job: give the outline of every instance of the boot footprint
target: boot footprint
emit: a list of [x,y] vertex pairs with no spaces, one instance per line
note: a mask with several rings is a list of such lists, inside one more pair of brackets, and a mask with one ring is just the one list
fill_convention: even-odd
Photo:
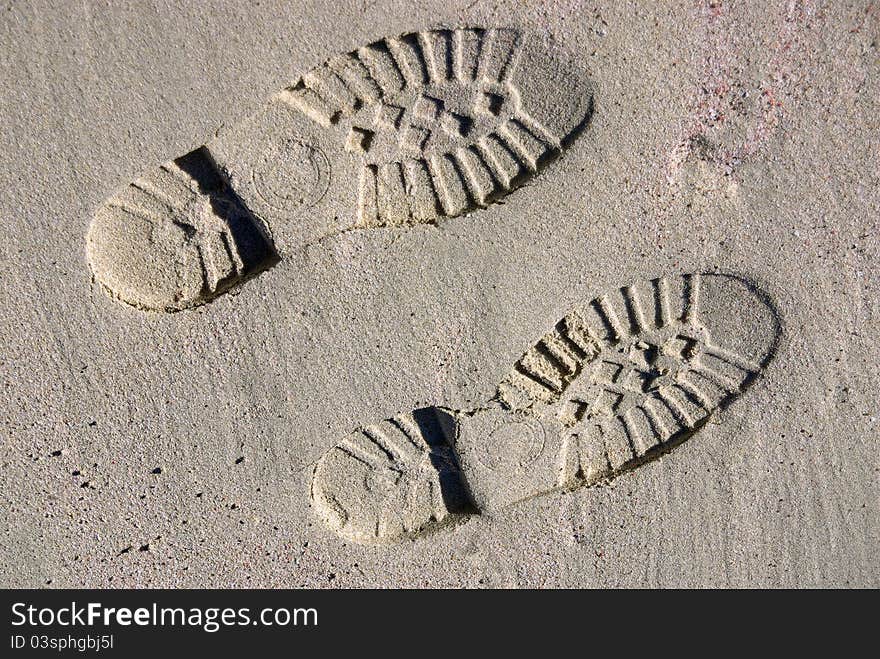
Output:
[[516,29],[431,29],[383,39],[330,59],[272,97],[259,112],[204,146],[145,174],[109,198],[96,212],[87,237],[87,258],[96,280],[114,297],[144,310],[175,311],[201,304],[275,264],[279,253],[346,230],[433,222],[487,206],[515,189],[556,158],[588,121],[592,110],[592,89],[575,57],[546,53],[541,36]]
[[361,429],[329,450],[317,463],[310,492],[316,513],[340,536],[359,543],[387,542],[417,536],[478,511],[493,512],[533,496],[604,482],[665,452],[694,434],[714,413],[737,398],[764,368],[773,356],[781,329],[776,313],[764,294],[740,277],[715,274],[662,277],[612,291],[569,313],[519,360],[498,386],[495,397],[481,408],[460,413],[435,406]]

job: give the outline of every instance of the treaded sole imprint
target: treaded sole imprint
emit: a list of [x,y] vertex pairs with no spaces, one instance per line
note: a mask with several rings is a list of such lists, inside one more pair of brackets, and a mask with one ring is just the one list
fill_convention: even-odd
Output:
[[149,310],[176,311],[204,303],[276,263],[278,255],[260,223],[226,183],[207,148],[203,147],[168,163],[137,179],[108,199],[95,214],[86,241],[87,256],[95,277],[112,296],[136,307]]
[[[780,331],[778,316],[765,294],[740,277],[712,274],[655,278],[608,293],[569,313],[522,357],[499,385],[495,398],[480,409],[461,412],[430,408],[443,421],[441,433],[434,430],[432,446],[417,459],[407,458],[381,434],[366,430],[368,441],[381,448],[368,460],[364,448],[353,452],[345,441],[330,449],[320,460],[312,481],[312,501],[319,516],[342,537],[358,542],[386,542],[415,536],[450,519],[459,519],[468,509],[491,512],[536,495],[604,482],[680,444],[706,423],[709,417],[739,396],[773,357]],[[424,455],[443,454],[442,471]],[[396,475],[384,478],[385,489],[373,486],[378,473]],[[421,418],[430,417],[430,410],[421,410]]]
[[115,297],[145,310],[174,311],[202,304],[279,260],[269,233],[286,237],[284,252],[341,231],[434,222],[482,208],[515,189],[556,158],[588,121],[592,111],[592,87],[574,57],[564,61],[561,47],[547,54],[541,36],[510,28],[462,28],[426,30],[385,38],[330,58],[272,97],[262,109],[205,146],[145,174],[107,200],[96,212],[87,240],[87,255],[94,277]]
[[[534,56],[534,42],[526,55],[528,36],[518,29],[433,29],[381,40],[327,61],[280,94],[278,98],[324,127],[335,130],[346,149],[361,160],[357,194],[358,226],[381,226],[434,221],[441,217],[452,217],[485,205],[511,191],[559,154],[564,145],[588,119],[593,101],[586,83],[572,91],[554,69],[555,63]],[[537,100],[535,86],[549,96],[529,109],[528,100]],[[551,113],[544,104],[549,99],[555,104]]]

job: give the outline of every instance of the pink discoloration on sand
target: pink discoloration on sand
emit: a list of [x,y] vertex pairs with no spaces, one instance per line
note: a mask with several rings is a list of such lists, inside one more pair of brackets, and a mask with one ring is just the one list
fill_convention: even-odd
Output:
[[[705,65],[700,80],[695,89],[691,112],[685,121],[678,140],[668,150],[664,165],[664,177],[669,186],[677,185],[682,167],[696,149],[703,148],[700,157],[715,164],[725,176],[734,174],[740,165],[757,155],[773,136],[789,106],[797,99],[805,55],[805,34],[812,29],[818,11],[811,2],[789,2],[779,18],[778,35],[758,75],[750,75],[744,71],[751,61],[758,60],[765,54],[749,51],[748,32],[740,25],[730,6],[721,2],[711,1],[699,5],[697,12],[706,34]],[[736,118],[742,125],[732,131],[736,138],[721,133]],[[757,92],[760,96],[756,107],[747,107],[748,96]]]

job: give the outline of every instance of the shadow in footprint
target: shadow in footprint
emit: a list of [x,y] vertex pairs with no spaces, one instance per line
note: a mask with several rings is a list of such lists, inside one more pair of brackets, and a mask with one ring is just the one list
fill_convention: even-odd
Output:
[[197,183],[199,191],[209,197],[213,212],[228,225],[230,235],[235,244],[236,250],[242,261],[244,272],[248,278],[280,262],[280,257],[266,231],[227,182],[213,158],[204,146],[174,160],[175,164]]
[[454,415],[439,407],[425,407],[413,411],[412,415],[425,441],[430,448],[430,457],[432,465],[438,472],[441,490],[445,505],[449,511],[458,514],[479,514],[473,503],[454,448],[458,429],[458,424]]

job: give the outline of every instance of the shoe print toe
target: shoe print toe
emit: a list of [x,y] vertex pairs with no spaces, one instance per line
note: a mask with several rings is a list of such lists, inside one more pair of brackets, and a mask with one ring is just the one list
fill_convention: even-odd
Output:
[[746,280],[735,275],[717,274],[704,274],[701,278],[700,301],[698,319],[708,330],[715,344],[740,354],[758,366],[764,366],[775,349],[780,332],[780,326],[777,311],[764,292]]
[[591,79],[578,59],[561,48],[551,56],[540,36],[530,35],[524,44],[520,55],[510,76],[510,83],[517,91],[521,105],[535,123],[561,147],[567,146],[589,122],[593,111],[594,91]]

